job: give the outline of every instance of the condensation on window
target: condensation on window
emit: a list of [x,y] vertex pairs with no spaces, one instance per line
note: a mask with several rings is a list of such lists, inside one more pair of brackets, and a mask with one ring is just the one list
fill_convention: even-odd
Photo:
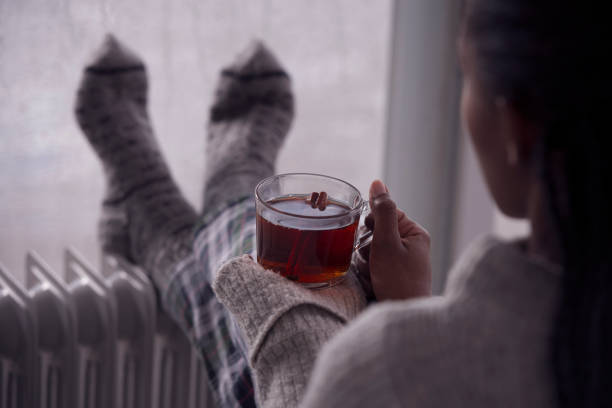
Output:
[[25,250],[32,249],[44,256],[56,270],[60,268],[63,248],[71,245],[95,262],[98,258],[96,227],[104,184],[101,167],[76,125],[73,115],[74,96],[83,67],[107,32],[113,33],[141,56],[146,63],[150,80],[150,113],[159,143],[182,190],[196,208],[200,205],[204,163],[205,134],[208,110],[219,70],[254,38],[262,39],[278,56],[292,76],[297,103],[297,117],[278,163],[277,172],[303,171],[329,174],[348,180],[365,192],[370,181],[381,174],[389,47],[391,1],[341,0],[255,0],[177,1],[155,0],[0,0],[0,203],[0,262],[21,279]]

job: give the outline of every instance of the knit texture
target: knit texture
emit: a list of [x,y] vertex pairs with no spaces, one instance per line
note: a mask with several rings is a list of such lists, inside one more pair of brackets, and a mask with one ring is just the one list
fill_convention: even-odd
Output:
[[243,332],[249,349],[249,359],[254,375],[256,386],[256,398],[261,406],[270,407],[296,406],[305,388],[318,351],[345,323],[355,317],[365,306],[365,295],[351,272],[340,285],[320,290],[309,290],[289,281],[278,274],[264,269],[247,255],[231,260],[222,266],[213,285],[214,290],[218,298],[234,316]]
[[211,108],[206,149],[206,170],[203,206],[204,215],[218,211],[218,207],[245,197],[253,195],[256,184],[263,179],[274,174],[277,156],[290,128],[294,114],[294,100],[289,76],[269,49],[260,41],[254,41],[239,55],[233,63],[222,71],[216,91],[214,104]]
[[[527,256],[519,243],[504,243],[492,238],[485,238],[476,242],[451,272],[445,295],[399,302],[386,302],[370,308],[342,330],[341,311],[331,312],[321,306],[321,314],[311,313],[311,302],[301,300],[302,288],[276,277],[274,291],[268,290],[268,272],[246,262],[225,270],[215,283],[215,289],[248,334],[260,406],[308,407],[441,407],[458,406],[481,407],[554,407],[555,403],[549,345],[556,309],[561,271],[557,266]],[[310,328],[301,332],[306,343],[290,343],[298,326]],[[319,339],[335,330],[340,330],[328,343]],[[316,365],[311,374],[309,363],[316,359]],[[288,382],[288,378],[300,378],[296,384]],[[304,395],[303,381],[309,382]],[[262,369],[257,366],[262,364],[273,365]],[[276,346],[278,339],[284,347]]]
[[[243,342],[227,312],[214,296],[211,288],[212,274],[227,256],[250,252],[254,245],[254,204],[245,202],[245,198],[252,197],[255,183],[274,173],[276,158],[293,120],[293,100],[289,77],[272,53],[261,42],[255,41],[227,68],[222,70],[211,109],[206,151],[206,169],[203,216],[199,217],[181,194],[160,151],[147,110],[148,79],[144,62],[133,51],[109,34],[85,70],[76,97],[75,114],[83,133],[101,162],[106,178],[106,190],[99,227],[99,237],[104,253],[116,255],[142,267],[151,276],[166,309],[201,353],[207,368],[208,380],[217,404],[225,406],[254,406],[251,378],[244,351]],[[220,248],[219,241],[228,231],[227,248]]]
[[172,177],[155,138],[147,110],[147,95],[148,83],[145,66],[141,59],[113,36],[108,35],[90,64],[85,68],[77,96],[75,111],[77,120],[85,136],[102,163],[106,179],[106,192],[102,207],[102,215],[99,224],[99,238],[104,252],[117,255],[143,267],[150,274],[160,290],[165,290],[175,270],[176,265],[192,253],[193,229],[198,216],[184,198]]

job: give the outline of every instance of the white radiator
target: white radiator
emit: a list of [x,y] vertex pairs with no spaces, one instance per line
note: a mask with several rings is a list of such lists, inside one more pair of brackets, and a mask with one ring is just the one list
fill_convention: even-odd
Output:
[[60,279],[34,252],[26,256],[26,281],[24,289],[0,264],[0,408],[114,408],[179,408],[212,407],[206,381],[205,367],[179,328],[161,310],[151,283],[143,272],[115,258],[105,257],[100,273],[96,273],[74,250],[66,250],[63,274]]

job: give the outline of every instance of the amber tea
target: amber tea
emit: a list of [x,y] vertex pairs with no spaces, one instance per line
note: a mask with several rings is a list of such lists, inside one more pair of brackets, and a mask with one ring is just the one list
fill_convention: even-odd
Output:
[[[307,195],[293,196],[267,200],[265,204],[277,211],[266,212],[265,217],[258,211],[256,220],[257,226],[257,261],[267,269],[273,270],[290,279],[308,286],[330,282],[340,279],[345,275],[349,267],[359,221],[359,217],[348,216],[352,209],[330,197],[324,210],[314,208],[309,204]],[[315,217],[327,219],[325,223],[311,221]]]

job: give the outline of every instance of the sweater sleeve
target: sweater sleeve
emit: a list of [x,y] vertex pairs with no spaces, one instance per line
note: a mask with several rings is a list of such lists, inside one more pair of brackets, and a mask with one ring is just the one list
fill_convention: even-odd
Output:
[[231,260],[222,266],[214,283],[214,289],[219,299],[233,315],[244,334],[249,350],[249,361],[253,371],[256,388],[256,398],[261,407],[286,407],[297,406],[302,397],[319,351],[330,338],[365,307],[365,296],[351,272],[343,283],[331,288],[313,291],[302,287],[270,271],[266,270],[247,256]]

